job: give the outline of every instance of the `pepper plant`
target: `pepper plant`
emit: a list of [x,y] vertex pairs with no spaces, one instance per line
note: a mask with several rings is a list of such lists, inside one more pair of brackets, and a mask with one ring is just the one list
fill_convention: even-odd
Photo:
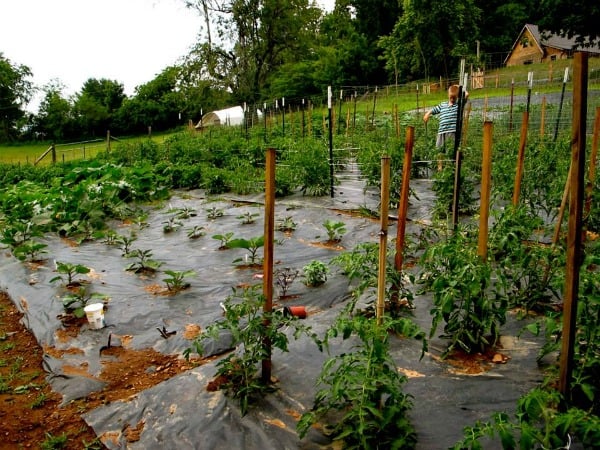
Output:
[[247,263],[251,265],[257,264],[259,262],[258,258],[257,253],[260,248],[264,246],[264,236],[258,236],[251,238],[247,239],[243,238],[232,239],[226,243],[226,247],[231,249],[234,248],[241,248],[247,250],[249,253],[248,258],[238,258],[233,261],[234,264],[241,262]]
[[56,261],[56,270],[59,274],[58,276],[54,277],[50,280],[50,284],[56,281],[65,281],[64,276],[66,277],[66,286],[73,286],[80,283],[75,280],[75,276],[79,274],[86,274],[90,272],[90,268],[80,264],[72,264],[74,263]]
[[328,266],[324,263],[317,260],[313,260],[302,268],[302,272],[307,286],[319,286],[327,281],[328,274],[330,270]]
[[342,237],[346,232],[345,223],[341,221],[336,221],[328,219],[323,224],[327,232],[329,242],[337,242],[341,241]]

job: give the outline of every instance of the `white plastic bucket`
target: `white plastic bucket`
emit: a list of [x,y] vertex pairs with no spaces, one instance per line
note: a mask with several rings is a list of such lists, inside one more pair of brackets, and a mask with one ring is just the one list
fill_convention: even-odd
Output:
[[84,310],[91,329],[100,329],[105,326],[104,319],[104,305],[101,303],[94,303],[84,307]]

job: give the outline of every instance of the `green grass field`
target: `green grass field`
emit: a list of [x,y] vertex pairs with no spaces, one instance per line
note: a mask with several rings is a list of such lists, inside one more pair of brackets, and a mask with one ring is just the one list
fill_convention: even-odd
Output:
[[[38,165],[47,165],[53,163],[51,147],[50,143],[46,142],[42,143],[12,144],[11,145],[5,144],[0,145],[0,163],[11,164],[33,164],[47,152],[47,154],[39,161]],[[65,162],[69,161],[94,158],[99,153],[107,151],[107,143],[106,139],[93,140],[64,144],[56,144],[55,149],[55,154],[56,162]],[[147,135],[136,137],[120,138],[118,142],[132,142],[140,140],[147,139]],[[152,136],[152,139],[161,142],[174,132],[169,133],[158,133]],[[111,139],[111,149],[113,149],[118,143]]]

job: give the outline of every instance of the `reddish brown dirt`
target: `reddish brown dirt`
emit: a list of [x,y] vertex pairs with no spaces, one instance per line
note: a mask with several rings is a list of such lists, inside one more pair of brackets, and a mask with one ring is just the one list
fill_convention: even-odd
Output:
[[[44,441],[48,442],[49,436],[68,436],[64,449],[105,448],[93,430],[81,417],[85,412],[113,401],[130,399],[138,393],[192,367],[191,363],[173,356],[163,355],[153,350],[134,350],[121,347],[113,347],[103,350],[102,355],[110,355],[110,359],[103,363],[103,370],[98,378],[106,383],[106,387],[101,391],[90,394],[87,398],[77,400],[61,407],[61,396],[53,391],[46,382],[42,362],[43,351],[33,336],[20,322],[22,316],[5,293],[0,292],[0,424],[0,449],[39,448]],[[124,434],[131,441],[137,440],[144,424],[138,424]],[[76,337],[76,324],[72,324],[60,335],[65,339]],[[75,367],[65,367],[65,371],[69,370],[80,375],[89,376],[85,366]],[[47,347],[46,351],[56,357],[61,357],[61,351]]]

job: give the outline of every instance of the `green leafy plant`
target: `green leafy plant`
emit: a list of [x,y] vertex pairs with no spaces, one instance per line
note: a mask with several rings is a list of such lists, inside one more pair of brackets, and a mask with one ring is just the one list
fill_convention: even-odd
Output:
[[248,211],[236,217],[241,221],[242,224],[250,224],[254,223],[256,219],[261,214],[257,213],[252,213]]
[[167,212],[171,214],[174,214],[175,219],[181,220],[186,219],[197,216],[196,210],[192,208],[188,207],[182,207],[178,208],[170,208]]
[[39,261],[41,254],[47,253],[47,245],[37,242],[33,240],[29,240],[24,242],[18,246],[14,248],[13,253],[15,257],[22,261]]
[[317,391],[312,409],[302,415],[297,427],[300,437],[304,437],[312,425],[328,416],[329,412],[338,411],[332,424],[331,437],[335,440],[343,441],[344,448],[414,448],[417,440],[415,431],[408,417],[408,413],[412,406],[411,396],[402,392],[402,387],[407,380],[398,370],[389,352],[389,338],[387,330],[391,328],[403,329],[411,336],[424,341],[424,332],[407,319],[392,320],[388,318],[382,326],[363,316],[351,316],[344,312],[328,332],[324,342],[326,349],[330,339],[340,336],[344,339],[355,337],[359,340],[352,351],[333,356],[325,362],[317,382],[321,388]]
[[346,232],[345,223],[340,221],[335,221],[328,219],[323,224],[327,232],[329,242],[337,242],[341,241],[342,237]]
[[267,314],[263,313],[264,298],[260,293],[260,286],[241,289],[233,289],[233,293],[223,302],[224,318],[208,326],[204,333],[183,353],[188,359],[193,351],[203,356],[205,343],[217,339],[225,330],[232,335],[231,346],[239,348],[238,352],[232,353],[218,362],[216,377],[222,380],[221,389],[238,401],[243,415],[247,413],[250,403],[272,390],[272,386],[261,381],[259,374],[259,366],[265,355],[265,339],[269,339],[273,348],[284,352],[288,351],[288,335],[280,330],[284,327],[292,327],[294,331],[293,335],[296,339],[303,334],[316,338],[310,331],[310,328],[303,325],[294,317],[285,317],[281,311],[274,311]]
[[279,231],[286,232],[290,232],[294,231],[297,227],[296,223],[291,216],[288,216],[284,218],[275,222],[275,229]]
[[188,238],[192,239],[196,239],[205,235],[206,234],[204,226],[200,226],[196,225],[187,232],[187,234]]
[[213,220],[223,216],[224,213],[222,209],[218,208],[214,205],[213,207],[206,209],[208,219]]
[[226,232],[228,233],[213,235],[212,238],[220,241],[220,244],[219,249],[224,249],[228,248],[228,244],[231,240],[233,238],[234,234],[233,232]]
[[259,249],[264,246],[264,236],[260,236],[247,239],[242,238],[232,239],[226,243],[226,247],[231,249],[235,248],[239,248],[247,250],[248,254],[243,258],[238,258],[233,261],[234,265],[236,263],[242,262],[245,264],[253,265],[259,263],[257,254]]
[[98,293],[89,293],[87,287],[80,287],[74,292],[72,292],[62,297],[62,304],[65,311],[67,313],[73,314],[76,318],[81,318],[85,316],[84,307],[91,301],[104,302],[109,297],[104,294]]
[[280,292],[280,297],[285,297],[294,280],[298,276],[299,272],[297,269],[291,268],[283,268],[275,271],[275,283],[278,287]]
[[443,356],[445,357],[457,347],[468,353],[484,351],[486,347],[494,346],[499,337],[500,327],[506,322],[507,302],[506,297],[500,296],[495,299],[488,289],[491,275],[491,265],[477,255],[473,245],[461,233],[457,232],[447,240],[430,247],[424,254],[422,260],[425,271],[421,278],[421,283],[428,285],[434,295],[434,305],[431,311],[432,321],[430,336],[434,336],[441,321],[445,322],[443,337],[448,338],[450,342]]
[[324,263],[317,260],[313,260],[302,268],[303,278],[304,276],[304,281],[307,286],[318,286],[326,282],[330,271],[328,266]]
[[165,270],[165,274],[169,276],[163,279],[167,286],[167,289],[172,292],[177,292],[189,288],[191,284],[184,282],[185,279],[196,275],[196,272],[192,270],[181,271]]
[[63,433],[57,436],[55,436],[50,433],[46,432],[44,441],[40,444],[41,450],[53,450],[66,448],[68,441],[68,437],[66,433]]
[[137,239],[137,237],[135,233],[131,233],[130,236],[125,236],[121,235],[117,236],[116,241],[116,243],[120,246],[122,253],[123,256],[128,256],[130,252],[131,246]]
[[152,259],[152,250],[147,250],[135,249],[127,255],[130,258],[137,258],[137,260],[127,265],[125,270],[130,271],[137,273],[145,272],[152,273],[156,272],[160,267],[164,263]]
[[[330,264],[339,266],[344,274],[352,283],[353,288],[352,292],[353,298],[352,305],[356,304],[359,299],[364,297],[367,301],[367,306],[360,312],[365,315],[373,317],[376,313],[376,304],[375,289],[378,285],[379,265],[379,243],[360,243],[354,249],[342,253],[332,259]],[[403,271],[396,271],[394,263],[394,249],[388,249],[388,260],[386,264],[386,284],[384,309],[393,317],[399,317],[412,307],[413,294],[406,286],[406,280],[413,282],[415,277]]]
[[65,281],[63,277],[64,275],[66,278],[66,286],[72,286],[80,283],[74,279],[76,275],[86,274],[90,272],[90,268],[80,264],[72,264],[72,263],[56,261],[56,271],[61,274],[51,279],[50,283],[57,281]]
[[183,223],[174,216],[175,217],[170,217],[167,221],[161,222],[165,225],[163,225],[163,230],[165,233],[169,233],[175,231],[184,225],[183,224]]

